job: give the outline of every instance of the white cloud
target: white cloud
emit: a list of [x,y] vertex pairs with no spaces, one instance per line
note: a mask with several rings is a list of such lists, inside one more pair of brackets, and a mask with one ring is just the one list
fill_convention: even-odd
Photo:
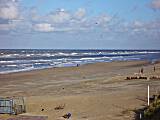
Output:
[[95,23],[98,25],[104,25],[108,23],[109,21],[110,23],[111,18],[112,17],[105,14],[101,15],[100,15],[96,17],[95,18]]
[[14,21],[18,20],[20,17],[19,15],[18,2],[17,0],[0,0],[0,30],[9,31],[15,29],[16,25]]
[[47,15],[45,19],[49,22],[54,23],[64,23],[70,20],[71,18],[71,17],[70,13],[64,10],[64,9],[60,9],[54,12],[51,12],[51,13]]
[[142,22],[138,21],[134,21],[133,24],[135,27],[142,27],[143,26]]
[[152,8],[156,10],[160,9],[160,0],[152,0],[151,5]]
[[74,17],[77,19],[82,19],[84,16],[85,18],[86,10],[83,8],[79,8],[75,13]]
[[28,17],[29,18],[33,21],[37,21],[41,19],[40,16],[39,14],[38,16],[37,9],[34,7],[33,7],[29,9],[28,14],[29,14]]
[[18,10],[17,2],[13,0],[1,0],[0,3],[0,18],[3,19],[16,19],[17,18],[19,13]]
[[33,28],[35,31],[44,32],[50,32],[54,31],[54,27],[50,24],[46,23],[41,23],[39,24],[35,24],[33,27]]

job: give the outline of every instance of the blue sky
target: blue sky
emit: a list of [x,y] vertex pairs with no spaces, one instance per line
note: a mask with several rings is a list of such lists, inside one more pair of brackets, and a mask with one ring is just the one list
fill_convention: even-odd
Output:
[[1,0],[0,3],[0,48],[33,48],[66,49],[160,49],[160,7],[160,0]]

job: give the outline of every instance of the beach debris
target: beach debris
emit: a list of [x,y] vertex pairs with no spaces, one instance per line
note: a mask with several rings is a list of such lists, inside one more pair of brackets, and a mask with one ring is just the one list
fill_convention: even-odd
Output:
[[147,77],[141,76],[140,75],[139,79],[146,79],[147,81]]
[[43,107],[41,110],[42,111],[44,111]]
[[151,75],[150,80],[160,80],[160,76],[152,76]]
[[125,81],[126,80],[131,80],[131,77],[126,77]]
[[138,79],[138,77],[136,75],[135,77],[131,77],[131,79]]
[[133,76],[129,77],[127,76],[125,80],[129,80],[138,79],[143,79],[147,80],[147,77],[145,76]]
[[69,119],[71,117],[71,113],[68,113],[62,116],[62,117],[66,119]]
[[55,110],[59,110],[64,109],[65,105],[65,104],[61,105],[60,105],[54,108]]
[[[140,79],[142,79],[147,80],[148,78],[149,77],[143,76],[128,76],[124,79],[127,80]],[[149,78],[151,80],[160,80],[160,76],[152,76],[150,77]]]
[[152,95],[154,96],[149,97],[149,100],[151,103],[156,100],[156,95]]

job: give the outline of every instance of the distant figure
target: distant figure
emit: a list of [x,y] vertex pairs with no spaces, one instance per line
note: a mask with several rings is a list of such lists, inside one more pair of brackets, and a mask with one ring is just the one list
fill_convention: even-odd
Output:
[[155,65],[154,67],[154,73],[156,70]]
[[77,64],[77,67],[79,67],[79,64]]
[[143,68],[141,68],[141,72],[143,75]]

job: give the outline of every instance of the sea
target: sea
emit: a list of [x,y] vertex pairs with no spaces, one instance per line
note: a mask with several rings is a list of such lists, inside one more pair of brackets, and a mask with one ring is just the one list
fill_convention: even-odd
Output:
[[0,49],[0,74],[4,74],[16,72],[27,71],[39,69],[51,68],[58,67],[67,67],[81,65],[91,63],[103,62],[122,61],[142,60],[146,60],[152,62],[156,62],[154,61],[160,60],[160,50],[99,50],[95,49],[87,50],[77,50],[57,49],[7,49]]

